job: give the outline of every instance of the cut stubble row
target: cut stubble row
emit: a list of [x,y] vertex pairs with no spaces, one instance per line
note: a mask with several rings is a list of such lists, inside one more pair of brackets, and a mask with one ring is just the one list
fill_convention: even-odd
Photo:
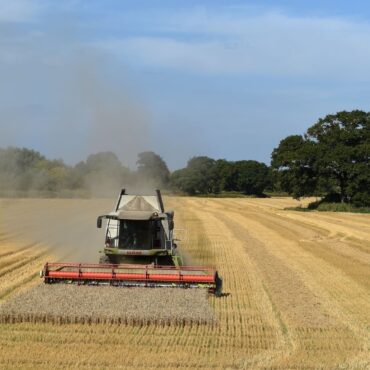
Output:
[[58,284],[50,285],[41,284],[12,298],[0,306],[0,322],[48,322],[57,324],[72,323],[86,323],[135,324],[140,325],[157,324],[166,325],[175,324],[179,325],[186,324],[215,324],[215,316],[209,304],[206,291],[201,289],[159,288],[127,288],[103,286],[82,286]]

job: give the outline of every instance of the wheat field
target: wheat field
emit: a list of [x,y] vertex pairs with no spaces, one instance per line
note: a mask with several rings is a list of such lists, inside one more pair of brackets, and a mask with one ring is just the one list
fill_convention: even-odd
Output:
[[[175,210],[176,227],[181,240],[181,248],[192,263],[216,266],[224,281],[224,296],[220,298],[209,297],[208,302],[217,320],[216,325],[202,325],[195,323],[183,325],[170,325],[142,324],[138,325],[98,324],[0,323],[0,369],[67,369],[71,368],[92,369],[172,369],[176,368],[233,369],[370,369],[370,215],[365,214],[302,212],[287,211],[283,208],[299,204],[290,198],[254,199],[220,199],[169,197],[166,205]],[[85,233],[85,226],[73,231],[79,223],[95,227],[95,217],[111,209],[111,202],[104,200],[0,200],[0,304],[7,304],[19,294],[26,292],[39,283],[38,272],[46,260],[72,256],[70,246],[62,251],[54,246],[65,244],[79,244],[77,235]],[[92,245],[89,261],[101,245]],[[58,241],[53,242],[56,234]]]

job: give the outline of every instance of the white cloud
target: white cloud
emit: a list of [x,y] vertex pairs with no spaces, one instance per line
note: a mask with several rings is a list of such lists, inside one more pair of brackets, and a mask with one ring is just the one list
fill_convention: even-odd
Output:
[[45,2],[40,0],[0,0],[0,22],[18,23],[25,22],[33,21],[43,10],[45,6]]
[[300,76],[326,78],[338,77],[348,79],[370,79],[370,24],[335,18],[316,18],[294,17],[276,13],[267,13],[258,15],[238,14],[220,15],[198,11],[189,15],[176,15],[163,20],[162,28],[166,36],[130,37],[100,41],[98,45],[119,55],[132,63],[204,73],[231,74],[259,74],[279,76]]

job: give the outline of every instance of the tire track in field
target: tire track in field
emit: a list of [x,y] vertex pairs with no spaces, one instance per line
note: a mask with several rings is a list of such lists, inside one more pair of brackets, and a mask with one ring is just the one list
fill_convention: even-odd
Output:
[[33,257],[37,252],[40,248],[37,243],[33,243],[21,248],[17,249],[15,248],[11,251],[0,256],[0,276],[3,276],[3,271],[16,265],[21,262],[29,259]]
[[[232,229],[217,212],[214,211],[211,205],[207,202],[198,204],[196,201],[188,200],[189,206],[187,207],[202,224],[212,242],[228,252],[228,260],[223,259],[223,254],[218,251],[215,253],[216,259],[216,263],[219,268],[225,283],[225,291],[231,292],[231,296],[227,298],[230,305],[227,311],[234,311],[236,307],[244,306],[251,307],[255,316],[257,311],[264,316],[258,316],[262,323],[267,320],[264,326],[271,325],[275,328],[275,335],[278,340],[275,351],[270,351],[266,354],[262,363],[268,366],[274,359],[278,358],[284,353],[288,353],[292,351],[295,345],[291,339],[290,334],[286,329],[286,324],[279,314],[270,298],[269,294],[264,287],[263,280],[259,271],[251,260],[246,252],[243,244],[235,235]],[[251,314],[246,310],[240,310],[240,317],[247,317]],[[244,335],[251,335],[251,327],[247,327],[243,328]],[[252,363],[256,358],[244,359],[243,364]],[[227,321],[238,320],[232,315],[228,314]],[[240,289],[246,285],[247,283],[247,289]],[[261,335],[258,330],[256,333],[259,337]],[[226,239],[225,243],[219,242]],[[238,322],[237,326],[241,326]]]
[[323,216],[320,214],[325,212],[313,212],[312,214],[308,212],[303,215],[298,212],[293,213],[289,211],[283,214],[279,212],[277,215],[301,221],[303,223],[324,228],[329,231],[331,236],[339,236],[347,238],[352,238],[357,239],[365,243],[370,247],[369,238],[370,228],[365,225],[358,225],[358,223],[344,222],[339,222],[335,219],[328,217]]
[[[254,211],[258,210],[265,214],[274,215],[281,218],[285,218],[289,221],[304,225],[308,227],[320,229],[326,232],[333,237],[337,236],[343,239],[344,238],[350,242],[352,241],[359,242],[367,247],[368,252],[370,249],[370,215],[364,214],[333,212],[320,212],[316,211],[310,212],[304,212],[284,210],[291,203],[287,201],[280,203],[280,207],[270,207],[269,203],[264,204],[263,202],[269,202],[269,199],[245,199],[247,198],[237,199],[230,199],[228,203],[237,209],[242,210],[247,207]],[[223,202],[222,198],[220,201]]]
[[44,257],[47,255],[47,251],[43,250],[38,251],[38,252],[26,257],[22,258],[19,260],[9,264],[4,268],[0,269],[0,278],[3,277],[11,272],[15,272],[25,266],[30,264],[31,263],[35,260],[39,259],[40,257]]
[[36,281],[36,278],[39,279],[39,272],[45,262],[45,259],[47,259],[48,254],[47,250],[42,252],[38,253],[28,260],[26,261],[22,261],[22,264],[6,271],[6,273],[2,275],[0,282],[0,301],[8,298],[15,293],[20,289],[27,289],[28,283],[32,281]]
[[237,209],[239,213],[251,219],[255,218],[259,220],[261,224],[276,232],[283,238],[296,241],[299,245],[299,247],[311,253],[316,257],[321,259],[340,270],[359,284],[367,288],[370,280],[370,250],[366,251],[352,241],[343,241],[334,236],[330,237],[330,231],[311,224],[307,224],[300,221],[284,217],[280,214],[271,214],[271,212],[265,212],[261,211],[256,214],[248,208],[244,209],[239,205]]
[[[336,268],[327,264],[319,259],[314,255],[310,257],[306,255],[299,241],[294,240],[294,236],[286,230],[281,230],[275,234],[277,226],[267,222],[266,214],[261,214],[258,211],[252,218],[255,223],[248,220],[249,224],[253,231],[253,225],[262,225],[261,234],[261,238],[270,242],[272,247],[283,260],[284,253],[278,253],[282,249],[286,251],[286,258],[290,260],[292,265],[314,292],[319,295],[322,302],[328,310],[332,312],[337,318],[355,334],[355,338],[347,330],[347,334],[337,340],[343,344],[337,348],[351,349],[353,353],[354,359],[362,357],[368,349],[368,344],[370,340],[368,331],[365,327],[370,320],[369,312],[370,308],[370,303],[369,286],[360,286],[347,278]],[[245,222],[248,217],[242,212],[234,217],[243,217]],[[355,339],[360,344],[360,348],[353,344]],[[267,240],[264,236],[268,235]],[[281,236],[285,233],[285,237]]]
[[20,254],[26,251],[30,251],[38,244],[33,242],[22,246],[5,244],[5,245],[0,242],[1,248],[6,250],[4,252],[0,253],[0,264],[3,260],[3,258]]
[[[302,351],[307,351],[313,348],[309,343],[316,343],[316,347],[321,350],[316,355],[320,354],[325,361],[324,349],[333,351],[333,347],[337,346],[337,350],[333,352],[344,361],[360,358],[364,353],[368,339],[368,335],[360,323],[366,321],[366,311],[363,307],[369,304],[365,291],[356,296],[357,300],[354,305],[362,308],[348,321],[349,307],[343,306],[343,297],[346,303],[353,303],[351,288],[362,290],[354,284],[348,284],[348,280],[344,279],[339,272],[331,267],[332,274],[335,278],[335,285],[330,284],[326,286],[327,290],[318,289],[317,281],[313,277],[315,270],[321,274],[325,273],[325,265],[306,254],[297,241],[294,232],[289,232],[270,221],[276,218],[265,211],[247,206],[242,212],[239,208],[235,213],[233,207],[226,200],[216,201],[214,212],[220,218],[227,217],[232,225],[239,224],[240,229],[236,230],[235,235],[237,236],[243,233],[243,228],[249,230],[249,235],[244,235],[247,239],[253,236],[255,245],[262,242],[266,249],[280,260],[280,266],[289,263],[289,268],[294,270],[306,287],[303,292],[311,291],[310,295],[315,297],[321,311],[329,313],[334,324],[326,328],[318,327],[319,331],[314,330],[308,325],[309,335],[305,334],[306,339],[302,340],[302,328],[291,329],[296,335]],[[340,330],[342,334],[330,346],[325,338],[333,336],[333,331]],[[283,280],[289,281],[288,274],[284,279],[284,271],[274,275],[281,285]],[[338,295],[343,290],[345,291],[341,300],[333,300],[333,294]],[[284,296],[283,289],[277,289],[276,294],[280,300]],[[302,288],[295,287],[290,293],[297,295]],[[310,308],[315,311],[314,320],[318,315],[317,309]],[[305,308],[305,300],[300,305],[300,309]],[[298,362],[300,354],[298,350],[295,357]],[[265,266],[259,254],[260,265]],[[311,355],[306,357],[314,361],[315,357]],[[261,247],[254,252],[261,254]],[[248,243],[248,249],[254,243],[249,239],[252,243]],[[300,260],[307,263],[299,264]],[[326,335],[319,335],[323,331]],[[271,269],[271,263],[267,266]],[[301,318],[297,322],[302,322]],[[362,320],[357,323],[357,319]],[[296,306],[295,310],[299,313]]]
[[[234,238],[242,243],[246,254],[251,257],[266,281],[268,282],[269,292],[275,298],[274,302],[285,307],[279,311],[283,313],[290,312],[289,319],[296,323],[304,323],[314,327],[331,326],[335,323],[335,319],[331,318],[328,313],[319,309],[320,303],[311,291],[305,286],[300,277],[289,267],[289,262],[281,259],[276,256],[269,250],[269,246],[250,234],[241,221],[232,216],[238,215],[232,211],[232,207],[227,208],[226,213],[224,208],[224,212],[213,211],[216,216],[224,225],[223,229],[227,228],[232,233]],[[298,294],[300,298],[294,306],[292,300],[296,299]],[[255,218],[253,212],[250,217]]]
[[[277,215],[273,215],[265,213],[261,222],[267,227],[272,229],[282,237],[291,240],[296,240],[300,247],[314,255],[314,256],[323,260],[344,273],[359,284],[367,288],[370,280],[370,253],[364,251],[359,249],[350,242],[345,242],[333,237],[326,236],[327,232],[319,229],[315,226],[298,224],[299,221],[291,221]],[[245,215],[245,212],[240,213]]]
[[[247,215],[242,212],[238,212],[234,217],[249,226],[249,231],[259,239],[266,240],[266,243],[270,243],[272,250],[283,258],[289,258],[291,265],[301,272],[305,272],[305,276],[312,278],[315,275],[318,285],[322,286],[328,283],[328,290],[337,296],[341,294],[348,303],[352,302],[352,297],[355,297],[359,304],[356,307],[364,320],[363,309],[369,307],[369,313],[370,311],[369,288],[360,287],[354,282],[345,277],[341,271],[327,263],[324,260],[320,261],[315,254],[310,253],[309,255],[304,251],[299,241],[295,238],[293,233],[283,228],[278,225],[278,217],[270,216],[275,219],[277,223],[273,224],[268,220],[269,216],[263,213],[259,212],[254,213],[253,216]],[[255,233],[255,230],[260,230],[260,233]],[[326,279],[330,275],[330,280]],[[335,289],[335,293],[331,290]]]

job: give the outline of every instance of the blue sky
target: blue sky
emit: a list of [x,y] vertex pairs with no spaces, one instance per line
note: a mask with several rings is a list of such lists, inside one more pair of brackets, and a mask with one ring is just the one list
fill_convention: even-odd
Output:
[[301,134],[320,117],[340,110],[369,109],[370,91],[370,4],[364,1],[210,1],[176,0],[94,1],[0,0],[0,146],[17,145],[36,149],[50,157],[61,158],[72,164],[99,150],[114,150],[125,164],[132,166],[139,151],[154,150],[164,158],[172,169],[183,167],[188,159],[196,154],[232,160],[253,159],[269,163],[271,151],[288,134]]

